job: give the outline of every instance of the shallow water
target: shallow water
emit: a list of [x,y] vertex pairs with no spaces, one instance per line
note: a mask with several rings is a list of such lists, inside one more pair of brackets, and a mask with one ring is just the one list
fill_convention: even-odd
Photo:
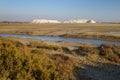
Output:
[[112,34],[120,34],[120,32],[109,32]]
[[70,38],[57,37],[45,36],[34,36],[26,35],[18,34],[20,35],[16,34],[0,34],[0,36],[7,37],[11,36],[16,37],[30,39],[35,39],[46,40],[59,41],[66,41],[75,42],[88,43],[97,45],[106,44],[113,44],[120,45],[120,42],[116,42],[108,41],[100,40],[88,39],[84,39]]

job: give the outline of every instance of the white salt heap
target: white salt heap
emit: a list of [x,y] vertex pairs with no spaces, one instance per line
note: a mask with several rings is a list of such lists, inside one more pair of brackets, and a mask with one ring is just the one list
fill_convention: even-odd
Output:
[[[31,22],[37,24],[46,23],[62,23],[60,21],[56,20],[52,20],[40,19],[36,19]],[[96,21],[92,20],[80,19],[76,20],[72,20],[62,22],[64,23],[96,23]]]
[[33,23],[37,23],[35,24],[44,23],[61,23],[61,22],[56,20],[52,20],[40,19],[36,19],[31,22]]
[[64,21],[64,23],[96,23],[96,21],[92,20],[81,19],[81,21],[79,18],[78,20],[74,20]]

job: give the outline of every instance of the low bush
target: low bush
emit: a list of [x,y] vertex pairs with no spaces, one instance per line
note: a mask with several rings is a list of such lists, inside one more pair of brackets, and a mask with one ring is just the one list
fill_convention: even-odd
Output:
[[53,60],[55,64],[56,68],[56,70],[59,75],[56,76],[59,77],[59,80],[76,80],[75,75],[76,75],[75,70],[75,69],[77,65],[78,67],[77,62],[76,60],[64,55],[65,54],[56,54],[51,57]]
[[[14,42],[7,40],[0,40],[0,80],[68,80],[72,79],[73,76],[75,76],[74,73],[74,67],[76,62],[72,61],[69,57],[62,55],[51,55],[46,54],[45,49],[44,51],[41,49],[33,49],[31,52],[29,51],[30,49],[24,45],[18,42]],[[57,49],[52,47],[52,49],[58,50],[58,47]],[[23,49],[24,51],[21,50]],[[31,54],[34,53],[36,54]]]
[[51,50],[60,51],[63,49],[59,46],[55,45],[43,45],[45,46],[41,45],[43,46],[40,45],[36,47],[39,48]]
[[120,48],[117,48],[120,46],[110,45],[104,44],[99,47],[100,53],[99,54],[109,60],[113,62],[115,62],[120,63],[120,58],[119,57],[120,49],[119,51]]
[[75,53],[82,56],[87,56],[89,54],[93,54],[98,52],[96,48],[84,46],[80,46],[79,48],[74,50]]

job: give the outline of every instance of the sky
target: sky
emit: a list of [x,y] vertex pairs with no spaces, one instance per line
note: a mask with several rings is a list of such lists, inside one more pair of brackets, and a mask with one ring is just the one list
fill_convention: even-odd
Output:
[[67,20],[85,19],[93,19],[100,22],[120,22],[120,0],[0,0],[0,21],[32,21],[34,19],[53,19],[62,21]]

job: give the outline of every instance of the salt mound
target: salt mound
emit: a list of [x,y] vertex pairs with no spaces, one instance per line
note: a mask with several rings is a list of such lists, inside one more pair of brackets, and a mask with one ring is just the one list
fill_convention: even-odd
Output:
[[33,23],[37,23],[35,24],[44,23],[61,23],[61,22],[56,20],[52,20],[40,19],[36,19],[31,22]]
[[87,20],[83,19],[81,20],[74,20],[64,21],[64,23],[87,23]]
[[[36,19],[31,22],[37,24],[46,23],[61,23],[61,22],[57,20],[53,20],[41,19]],[[72,20],[62,22],[64,23],[96,23],[96,21],[92,20],[80,19],[76,20]]]
[[80,20],[74,20],[64,21],[64,23],[96,23],[96,21],[92,20],[80,19],[82,20],[78,19]]
[[86,22],[88,23],[95,23],[97,22],[93,20],[89,20],[89,21]]

